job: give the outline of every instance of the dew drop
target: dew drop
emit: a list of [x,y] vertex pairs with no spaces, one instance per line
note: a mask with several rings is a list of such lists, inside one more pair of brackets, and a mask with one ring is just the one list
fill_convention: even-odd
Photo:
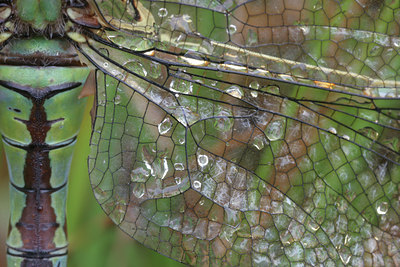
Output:
[[269,123],[266,129],[266,134],[267,138],[271,141],[275,141],[282,138],[284,133],[284,120],[276,120],[274,121]]
[[130,60],[123,64],[123,67],[134,73],[140,75],[138,76],[146,77],[147,75],[147,71],[143,64],[140,62],[136,60]]
[[179,138],[178,141],[178,143],[182,145],[185,144],[185,139],[183,138]]
[[175,182],[177,185],[181,184],[182,180],[181,177],[175,177]]
[[396,92],[389,92],[383,97],[388,98],[396,98],[397,96]]
[[156,62],[152,62],[150,63],[149,74],[152,78],[157,79],[162,75],[162,71],[161,64],[160,64]]
[[400,46],[400,38],[393,37],[392,39],[392,43],[394,47],[399,48]]
[[165,118],[162,122],[158,124],[158,130],[161,135],[163,135],[169,132],[172,127],[173,124],[172,123],[170,119],[171,118]]
[[267,142],[264,137],[265,136],[260,135],[256,136],[253,140],[252,145],[258,150],[262,150]]
[[381,215],[383,215],[387,213],[388,211],[389,206],[387,202],[382,202],[377,208],[377,213]]
[[184,169],[184,164],[182,163],[175,163],[174,166],[175,170],[179,171],[183,171]]
[[208,156],[204,155],[199,155],[198,158],[198,163],[201,168],[203,168],[203,167],[207,166],[209,159],[208,161]]
[[193,90],[193,83],[190,81],[191,79],[190,75],[179,73],[181,74],[177,74],[181,77],[179,78],[175,78],[171,81],[170,85],[170,89],[171,91],[176,93],[191,94]]
[[200,53],[196,52],[189,50],[191,51],[186,52],[185,55],[178,58],[180,62],[191,65],[192,66],[206,66],[210,63],[206,60],[205,61],[203,57]]
[[132,192],[134,196],[136,196],[138,198],[142,198],[144,196],[145,192],[145,187],[144,183],[135,183],[133,186]]
[[120,80],[124,80],[125,77],[124,74],[120,73],[117,73],[115,76],[116,79]]
[[196,189],[200,189],[201,187],[201,182],[197,181],[194,181],[193,183],[193,187]]
[[117,36],[110,36],[111,41],[116,44],[118,45],[124,42],[125,39],[124,36],[120,35],[115,35]]
[[236,25],[230,24],[232,25],[229,25],[228,30],[229,32],[227,33],[232,34],[236,33],[237,29]]
[[121,96],[117,94],[114,99],[114,103],[117,105],[121,103]]
[[304,35],[308,35],[310,32],[310,27],[308,26],[301,26],[300,28]]
[[232,96],[236,98],[237,98],[241,99],[243,96],[243,92],[241,88],[238,86],[235,85],[228,87],[226,90],[227,93]]
[[104,100],[99,100],[98,103],[99,106],[105,106],[106,101]]
[[333,127],[330,127],[328,130],[329,132],[336,135],[337,134],[337,130]]
[[347,135],[343,135],[343,137],[342,135],[343,139],[348,140],[350,140],[350,137]]
[[158,16],[161,17],[166,17],[168,14],[168,12],[166,8],[160,8],[158,11]]
[[271,94],[278,95],[280,94],[280,91],[278,86],[276,86],[270,85],[272,86],[268,86],[261,89],[261,91],[263,91],[267,92]]
[[252,97],[256,98],[257,96],[258,98],[258,92],[256,91],[251,91],[251,93],[250,93]]
[[347,247],[348,245],[352,239],[351,236],[350,236],[347,234],[346,234],[344,242],[344,243]]
[[222,79],[224,75],[225,74],[221,71],[217,71],[219,72],[215,72],[217,73],[215,74],[217,78]]
[[256,81],[252,81],[249,85],[250,88],[253,89],[258,90],[260,88],[260,84]]
[[258,91],[256,90],[259,90],[260,86],[260,84],[256,81],[252,81],[249,85],[250,88],[253,89],[250,93],[252,97],[256,98],[258,95]]
[[202,206],[206,203],[205,202],[203,199],[199,201],[199,205]]
[[218,81],[214,80],[213,79],[210,83],[210,86],[215,87],[218,85]]
[[106,68],[110,65],[109,64],[108,62],[104,62],[103,65],[104,68]]
[[145,169],[141,167],[138,168],[134,169],[133,169],[130,174],[131,181],[134,182],[140,182],[142,183],[147,181],[147,179],[150,175],[150,173]]

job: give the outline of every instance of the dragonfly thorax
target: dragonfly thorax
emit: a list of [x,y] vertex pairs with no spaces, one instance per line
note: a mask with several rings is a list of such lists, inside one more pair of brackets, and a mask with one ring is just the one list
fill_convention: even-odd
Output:
[[16,14],[21,21],[27,23],[31,25],[33,29],[38,30],[42,30],[46,28],[50,24],[54,24],[60,20],[62,4],[60,0],[40,0],[36,1],[22,0],[17,0],[15,6],[16,10]]

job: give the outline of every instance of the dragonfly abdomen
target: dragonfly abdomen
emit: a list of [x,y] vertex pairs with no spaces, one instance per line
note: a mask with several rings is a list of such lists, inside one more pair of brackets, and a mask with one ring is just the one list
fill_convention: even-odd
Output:
[[2,65],[0,69],[0,105],[1,123],[0,130],[6,154],[10,175],[11,215],[9,236],[7,241],[9,266],[66,266],[67,243],[65,208],[67,189],[67,179],[74,147],[86,101],[78,97],[89,72],[86,67],[70,67],[10,66]]

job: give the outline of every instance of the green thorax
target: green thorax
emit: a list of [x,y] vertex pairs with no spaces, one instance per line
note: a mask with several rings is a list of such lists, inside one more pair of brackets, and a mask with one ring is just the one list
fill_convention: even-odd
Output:
[[17,0],[16,3],[17,14],[20,19],[25,22],[31,24],[32,27],[37,30],[42,30],[48,25],[56,22],[59,18],[61,14],[61,7],[62,5],[60,0]]

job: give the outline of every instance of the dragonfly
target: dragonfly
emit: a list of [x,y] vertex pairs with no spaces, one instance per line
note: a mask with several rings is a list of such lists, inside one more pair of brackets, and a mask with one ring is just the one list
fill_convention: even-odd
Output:
[[11,179],[11,212],[8,242],[8,266],[66,266],[67,248],[65,214],[66,179],[86,97],[95,91],[88,168],[94,195],[104,211],[121,230],[147,247],[175,260],[190,265],[235,266],[303,265],[400,265],[400,184],[399,74],[400,70],[400,1],[333,1],[254,0],[250,1],[185,0],[169,1],[128,0],[6,1],[0,4],[1,41],[0,100],[1,133]]

